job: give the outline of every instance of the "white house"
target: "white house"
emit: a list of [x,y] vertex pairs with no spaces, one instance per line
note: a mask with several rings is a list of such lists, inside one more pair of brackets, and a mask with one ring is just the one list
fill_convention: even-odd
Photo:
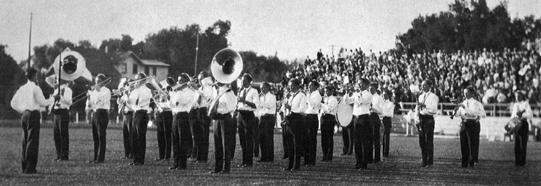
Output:
[[133,79],[136,74],[140,72],[144,72],[147,75],[155,76],[157,81],[161,81],[166,79],[168,77],[168,73],[170,65],[160,61],[152,59],[141,59],[135,54],[131,50],[123,53],[119,54],[119,61],[115,67],[120,74],[124,77],[128,78]]

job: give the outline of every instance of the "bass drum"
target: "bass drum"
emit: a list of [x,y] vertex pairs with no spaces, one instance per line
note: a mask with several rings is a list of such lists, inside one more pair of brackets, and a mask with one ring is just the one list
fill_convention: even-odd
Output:
[[346,127],[350,125],[351,122],[353,117],[352,112],[353,114],[353,106],[350,105],[345,103],[346,102],[342,100],[338,105],[337,110],[337,119],[339,123],[342,127]]

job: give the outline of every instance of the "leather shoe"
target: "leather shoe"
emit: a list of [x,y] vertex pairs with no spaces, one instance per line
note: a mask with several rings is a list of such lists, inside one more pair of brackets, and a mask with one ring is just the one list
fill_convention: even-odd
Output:
[[88,161],[89,164],[95,163],[97,161],[93,160]]
[[164,159],[162,158],[156,158],[155,161],[162,161]]
[[284,168],[281,170],[286,171],[291,171],[293,169],[291,168]]
[[221,172],[222,171],[213,170],[215,171],[210,171],[209,174],[217,174]]
[[172,166],[168,168],[171,170],[173,170],[178,168],[178,166]]

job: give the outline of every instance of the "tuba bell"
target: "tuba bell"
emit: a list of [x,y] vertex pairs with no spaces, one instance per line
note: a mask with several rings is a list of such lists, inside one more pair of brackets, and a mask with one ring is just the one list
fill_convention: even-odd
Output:
[[230,48],[224,48],[219,51],[215,54],[213,58],[210,66],[212,75],[216,80],[221,83],[228,84],[236,80],[241,73],[243,69],[243,62],[240,54],[236,51]]
[[60,77],[64,80],[68,81],[72,81],[80,77],[83,77],[88,80],[92,82],[92,76],[86,67],[86,61],[80,53],[73,51],[67,48],[59,54],[55,59],[51,67],[54,68],[55,74],[58,78],[60,71],[62,71]]

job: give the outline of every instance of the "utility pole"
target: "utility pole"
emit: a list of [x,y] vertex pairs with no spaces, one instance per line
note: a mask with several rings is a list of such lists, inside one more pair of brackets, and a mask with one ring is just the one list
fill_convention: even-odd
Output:
[[31,11],[30,16],[30,24],[29,35],[28,52],[27,66],[27,70],[31,69],[30,68],[31,52],[31,44],[32,28],[32,24],[33,14]]
[[197,76],[197,71],[198,57],[199,41],[199,33],[196,33],[196,46],[195,50],[196,48],[195,59],[194,73],[194,77]]

